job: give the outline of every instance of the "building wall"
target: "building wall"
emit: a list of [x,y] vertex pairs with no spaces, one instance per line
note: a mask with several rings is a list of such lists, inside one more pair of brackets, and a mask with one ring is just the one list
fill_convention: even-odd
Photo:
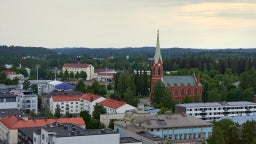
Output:
[[33,136],[33,144],[41,144],[41,135],[37,135],[34,131]]
[[100,117],[100,122],[106,126],[109,126],[109,123],[111,119],[123,120],[121,119],[123,119],[125,115],[123,112],[122,114],[120,113],[118,114],[101,114]]
[[69,73],[71,72],[75,73],[83,71],[86,72],[87,76],[86,80],[90,80],[94,79],[94,67],[91,65],[90,65],[86,68],[79,68],[65,67],[62,68],[63,72],[67,70]]
[[18,106],[17,102],[9,102],[3,101],[5,102],[0,102],[0,109],[7,109],[18,108]]
[[118,134],[108,134],[104,135],[100,134],[102,135],[79,136],[69,137],[61,137],[57,138],[55,137],[53,138],[54,144],[73,144],[71,143],[80,144],[84,144],[85,142],[89,144],[120,144],[120,135]]
[[176,112],[180,113],[182,112],[190,115],[203,120],[210,121],[214,121],[212,120],[218,119],[225,116],[231,117],[238,116],[253,115],[253,112],[256,112],[256,104],[254,105],[250,105],[232,106],[215,106],[217,107],[209,106],[196,107],[190,108],[186,108],[181,106],[177,106],[176,108]]
[[[196,97],[194,96],[198,96],[199,99],[203,98],[202,97],[202,87],[198,85],[192,86],[191,85],[187,86],[181,85],[182,86],[173,85],[175,86],[168,85],[167,87],[169,88],[172,93],[172,97],[176,100],[178,101],[182,101],[186,95],[187,96],[188,96],[193,99]],[[182,95],[182,91],[183,89],[184,93]]]
[[9,130],[4,124],[0,123],[0,136],[1,140],[8,143],[9,144],[17,144],[18,140],[18,131],[17,129]]
[[127,111],[131,110],[135,110],[136,108],[128,104],[126,104],[116,109],[116,113],[125,113]]
[[87,100],[83,100],[82,102],[83,106],[82,109],[88,111],[91,116],[93,111],[94,111],[94,106],[97,105],[95,104],[100,102],[106,99],[103,97],[101,97],[91,102]]
[[171,141],[176,141],[178,142],[180,140],[184,141],[185,140],[189,141],[198,140],[204,140],[208,139],[209,135],[211,135],[212,131],[212,127],[196,127],[192,128],[184,128],[166,129],[155,129],[152,131],[147,131],[152,134],[157,135]]
[[56,108],[58,104],[59,105],[61,110],[61,114],[66,114],[67,112],[73,114],[77,114],[81,112],[81,105],[80,101],[69,101],[57,102],[53,102],[52,97],[50,99],[50,110],[54,115],[55,111]]

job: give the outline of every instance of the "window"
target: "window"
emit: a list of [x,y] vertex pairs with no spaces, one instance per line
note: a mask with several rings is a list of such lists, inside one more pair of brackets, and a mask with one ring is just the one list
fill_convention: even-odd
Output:
[[43,133],[42,135],[42,139],[44,140],[45,139],[45,135]]
[[70,103],[73,104],[73,102]]
[[174,96],[177,96],[178,94],[178,92],[176,88],[174,91]]
[[184,96],[184,89],[182,89],[181,92],[181,96]]
[[158,68],[158,75],[160,75],[161,74],[160,65]]
[[196,97],[197,93],[197,89],[194,90],[194,94]]
[[189,88],[188,90],[188,94],[190,97],[191,93],[191,90]]

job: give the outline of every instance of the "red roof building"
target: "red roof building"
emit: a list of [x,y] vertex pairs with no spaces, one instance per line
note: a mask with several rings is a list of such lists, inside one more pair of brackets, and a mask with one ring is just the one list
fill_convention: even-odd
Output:
[[86,72],[87,75],[86,80],[90,80],[94,79],[94,67],[90,64],[74,63],[65,63],[62,68],[63,73],[64,72],[67,71],[69,73],[73,72],[74,74],[84,72]]
[[105,99],[105,100],[99,103],[100,104],[107,107],[111,108],[116,109],[126,104],[128,104],[124,101],[119,101],[112,99]]
[[53,102],[58,102],[73,101],[79,101],[81,97],[82,96],[73,95],[75,96],[69,95],[65,95],[63,96],[52,96]]
[[98,99],[102,96],[91,94],[87,93],[89,94],[83,94],[81,97],[81,99],[83,99],[91,102],[96,100],[97,99]]
[[7,75],[16,75],[16,72],[9,70],[3,70],[2,72],[6,74]]
[[0,136],[1,141],[8,142],[6,143],[12,144],[17,143],[18,135],[18,129],[20,128],[39,127],[44,126],[48,124],[53,124],[54,122],[63,123],[71,123],[85,128],[85,123],[83,119],[78,117],[76,118],[68,118],[50,119],[34,119],[26,120],[20,117],[18,117],[14,115],[9,115],[1,119],[0,120]]
[[89,67],[89,64],[75,63],[65,63],[63,67],[77,68],[85,68]]

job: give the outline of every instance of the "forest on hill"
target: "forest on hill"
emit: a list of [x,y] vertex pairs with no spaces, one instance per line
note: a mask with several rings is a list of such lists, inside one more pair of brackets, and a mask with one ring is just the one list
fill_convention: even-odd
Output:
[[42,56],[51,54],[55,54],[56,52],[53,51],[45,48],[39,47],[31,47],[15,46],[7,46],[3,45],[1,46],[0,47],[0,56],[18,57],[35,56]]

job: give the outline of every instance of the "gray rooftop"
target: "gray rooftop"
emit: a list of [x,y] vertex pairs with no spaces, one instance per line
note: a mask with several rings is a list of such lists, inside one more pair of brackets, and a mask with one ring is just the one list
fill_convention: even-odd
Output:
[[134,138],[130,137],[121,137],[120,140],[120,144],[125,143],[129,143],[142,142]]
[[163,81],[165,85],[171,84],[169,85],[174,86],[176,84],[177,86],[181,86],[183,84],[184,86],[188,86],[189,85],[194,86],[196,85],[196,81],[194,77],[192,76],[163,76]]
[[8,115],[18,115],[16,116],[22,115],[22,112],[18,109],[0,109],[0,118],[2,118]]
[[252,105],[256,105],[256,103],[245,101],[240,101],[236,102],[217,102],[201,103],[193,103],[181,104],[177,104],[176,106],[188,108],[201,107],[213,107],[228,106],[241,106]]
[[155,141],[163,141],[164,139],[163,138],[152,134],[147,132],[138,132],[137,134],[141,136],[149,139]]
[[210,127],[214,125],[210,123],[194,117],[189,115],[183,114],[171,114],[169,115],[158,115],[153,119],[149,119],[142,123],[141,126],[147,128],[147,129],[164,128],[178,128],[195,127]]
[[32,140],[33,140],[33,134],[34,132],[39,135],[41,134],[41,127],[32,127],[28,128],[19,128],[20,133],[21,132],[27,137]]
[[79,126],[69,123],[61,124],[57,123],[53,123],[55,124],[48,125],[42,128],[43,129],[49,132],[53,132],[55,137],[63,137],[80,136],[94,135],[111,134],[115,134],[115,132],[113,130],[109,129],[85,129]]
[[73,90],[69,91],[54,91],[46,95],[44,95],[41,97],[50,98],[52,96],[60,96],[67,95],[72,96],[77,95],[81,95],[83,94],[79,91]]
[[8,98],[13,97],[17,98],[15,97],[17,96],[9,92],[9,90],[0,90],[0,97],[4,98],[8,97]]
[[230,117],[223,117],[217,120],[218,121],[222,120],[223,119],[229,119],[233,121],[235,123],[237,123],[241,125],[242,124],[247,122],[248,121],[256,121],[256,113],[252,113],[253,115],[242,116]]

